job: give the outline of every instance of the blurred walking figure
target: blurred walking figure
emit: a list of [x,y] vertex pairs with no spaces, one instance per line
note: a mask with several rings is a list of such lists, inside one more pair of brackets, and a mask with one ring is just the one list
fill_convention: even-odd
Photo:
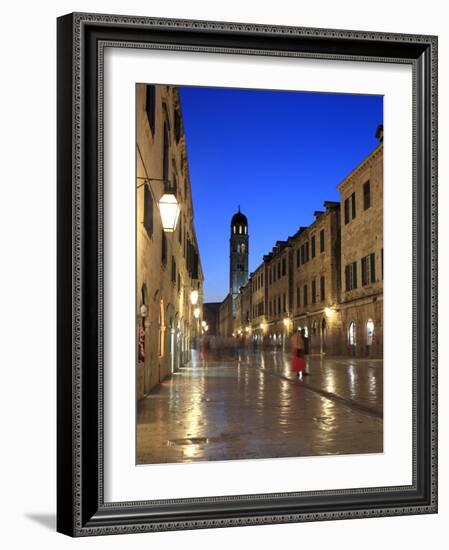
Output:
[[[309,338],[304,327],[300,331],[300,333],[303,339],[304,345],[304,355],[308,355],[309,353]],[[305,361],[305,364],[304,375],[308,375],[310,374],[309,369],[308,362]]]
[[302,334],[298,331],[292,335],[291,340],[292,363],[291,365],[292,371],[297,373],[297,377],[300,381],[303,379],[303,374],[305,370],[304,346],[304,340]]
[[203,362],[207,361],[209,349],[210,347],[210,343],[207,335],[205,335],[201,338],[200,349],[200,360]]

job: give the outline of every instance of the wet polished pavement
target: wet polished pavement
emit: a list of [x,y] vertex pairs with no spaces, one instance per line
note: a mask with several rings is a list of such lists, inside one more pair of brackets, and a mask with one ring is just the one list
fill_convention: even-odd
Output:
[[[339,357],[328,358],[317,354],[317,355],[306,355],[306,370],[307,374],[304,378],[304,384],[329,397],[340,398],[342,402],[382,417],[383,407],[383,361],[378,359],[366,359]],[[258,364],[269,372],[290,380],[297,380],[290,367],[290,354],[279,352],[266,352],[262,355]],[[244,357],[245,352],[240,352],[239,356]]]
[[138,403],[137,418],[137,460],[139,464],[325,455],[333,454],[378,453],[383,451],[382,392],[382,362],[377,360],[307,356],[309,376],[304,377],[304,382],[298,382],[290,369],[289,355],[281,352],[267,351],[227,350],[223,352],[214,351],[203,358],[194,352],[191,363],[155,388],[147,397]]

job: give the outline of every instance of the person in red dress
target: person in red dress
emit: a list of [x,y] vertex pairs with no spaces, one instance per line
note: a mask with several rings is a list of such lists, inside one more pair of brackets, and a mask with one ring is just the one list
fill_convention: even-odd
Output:
[[303,374],[305,370],[304,344],[304,340],[301,333],[298,331],[292,335],[291,339],[291,343],[292,361],[291,366],[292,372],[297,373],[297,377],[299,380],[303,380]]

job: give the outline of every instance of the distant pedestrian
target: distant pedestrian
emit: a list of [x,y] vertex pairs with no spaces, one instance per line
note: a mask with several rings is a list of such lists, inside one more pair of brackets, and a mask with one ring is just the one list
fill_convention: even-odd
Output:
[[309,339],[307,334],[306,333],[306,329],[302,327],[301,332],[300,330],[304,343],[304,353],[305,355],[309,354]]
[[201,340],[200,349],[200,358],[203,362],[207,361],[210,344],[209,346],[209,340],[207,336],[208,335],[204,335]]
[[[306,329],[302,327],[301,332],[300,330],[304,343],[304,355],[308,355],[309,353],[309,338],[306,334]],[[305,362],[305,369],[303,374],[305,375],[309,375],[310,373],[309,374],[308,362]]]
[[292,360],[291,367],[292,371],[297,373],[297,378],[302,381],[303,377],[303,374],[305,370],[304,345],[304,340],[302,334],[298,331],[292,335],[291,340],[291,346]]

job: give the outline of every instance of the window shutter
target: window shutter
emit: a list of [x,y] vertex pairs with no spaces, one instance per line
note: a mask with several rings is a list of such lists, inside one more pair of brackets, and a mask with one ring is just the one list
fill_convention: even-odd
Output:
[[353,262],[353,288],[356,289],[357,289],[357,262]]
[[350,268],[348,264],[345,268],[345,285],[346,291],[349,291],[350,289],[350,272],[349,270]]
[[155,129],[155,101],[156,87],[153,85],[147,85],[146,90],[146,109],[149,125],[153,134]]
[[365,182],[363,186],[364,204],[364,208],[365,210],[369,208],[371,206],[370,202],[370,182],[368,181],[366,182]]
[[364,286],[367,284],[366,275],[366,257],[365,257],[361,259],[362,275],[362,286]]
[[151,237],[153,233],[153,198],[149,187],[145,183],[144,190],[144,226],[149,236]]

